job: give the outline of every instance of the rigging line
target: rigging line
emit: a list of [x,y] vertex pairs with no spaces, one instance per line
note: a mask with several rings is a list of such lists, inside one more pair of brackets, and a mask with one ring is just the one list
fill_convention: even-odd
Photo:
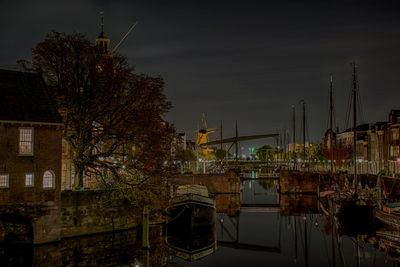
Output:
[[346,113],[345,128],[344,130],[347,130],[349,127],[349,122],[351,114],[351,106],[353,95],[352,97],[352,92],[351,90],[347,93],[349,94],[348,96],[348,100]]
[[361,122],[365,123],[365,109],[363,108],[363,104],[362,102],[360,86],[359,81],[359,67],[357,67],[357,91],[358,103],[359,109],[358,111],[360,115]]
[[[333,132],[337,132],[338,125],[336,117],[337,116],[335,106],[335,102],[336,101],[332,100],[332,106],[333,120],[332,124],[334,128],[333,131]],[[333,93],[331,94],[333,95]],[[333,96],[331,97],[333,98]]]
[[311,143],[309,133],[309,127],[308,122],[309,124],[308,116],[309,112],[308,108],[308,104],[306,107],[305,123],[306,131],[306,140],[308,140],[309,144]]
[[334,107],[333,109],[333,124],[335,128],[334,128],[333,132],[337,132],[335,133],[339,132],[337,131],[338,127],[338,123],[336,117],[336,111]]
[[[330,117],[330,107],[328,107],[327,117],[326,124],[326,129],[330,128],[329,127]],[[327,99],[328,99],[328,103],[331,102],[329,101],[330,97],[331,96],[328,96]]]
[[361,94],[359,90],[357,90],[357,100],[358,108],[358,112],[360,115],[360,119],[361,123],[365,123],[365,118],[364,109],[362,105],[361,96]]

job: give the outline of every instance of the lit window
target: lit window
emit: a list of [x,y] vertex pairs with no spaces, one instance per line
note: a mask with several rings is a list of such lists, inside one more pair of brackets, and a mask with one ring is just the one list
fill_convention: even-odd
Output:
[[54,186],[54,175],[52,171],[45,171],[44,175],[43,176],[43,187],[46,188],[53,188]]
[[19,153],[22,154],[32,155],[33,153],[33,128],[20,128],[19,131]]
[[25,177],[25,186],[33,186],[34,184],[34,174],[32,173],[27,173]]
[[399,138],[399,134],[398,130],[392,130],[392,140],[398,140]]
[[67,184],[67,165],[68,164],[64,163],[62,165],[62,176],[61,181],[62,179],[62,184]]
[[9,186],[9,175],[7,174],[0,174],[0,187],[3,188],[8,188]]
[[74,185],[75,177],[75,166],[73,165],[71,165],[71,185]]

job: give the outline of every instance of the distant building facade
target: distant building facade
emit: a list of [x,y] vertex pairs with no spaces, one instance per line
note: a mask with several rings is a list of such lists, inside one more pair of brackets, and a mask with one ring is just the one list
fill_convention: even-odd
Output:
[[[400,174],[400,110],[390,110],[388,121],[365,124],[357,126],[357,157],[359,172],[377,173],[383,170],[387,170],[391,175]],[[353,145],[353,129],[350,128],[345,131],[336,134],[335,142],[343,145],[352,149]],[[326,135],[323,139],[323,144],[326,144],[327,140]]]

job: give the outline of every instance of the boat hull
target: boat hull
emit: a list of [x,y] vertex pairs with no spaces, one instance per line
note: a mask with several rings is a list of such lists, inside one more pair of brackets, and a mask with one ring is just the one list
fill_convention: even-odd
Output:
[[381,210],[377,210],[375,213],[376,218],[384,225],[392,229],[400,231],[400,215],[394,214],[389,213]]
[[166,228],[166,236],[165,243],[174,251],[176,256],[188,261],[194,261],[204,257],[212,253],[216,250],[216,215],[215,200],[207,197],[191,194],[186,194],[173,199],[172,205],[167,211],[170,217],[170,219]]
[[170,217],[170,223],[174,223],[178,220],[181,225],[183,223],[188,225],[195,226],[214,224],[215,222],[216,213],[215,200],[207,197],[191,194],[187,194],[174,199],[173,199],[171,207],[167,209],[167,212]]

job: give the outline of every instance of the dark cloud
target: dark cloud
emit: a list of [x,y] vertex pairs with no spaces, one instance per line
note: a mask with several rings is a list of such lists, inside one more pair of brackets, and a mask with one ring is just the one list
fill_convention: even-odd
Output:
[[348,91],[351,84],[351,71],[350,62],[355,59],[359,63],[360,82],[366,121],[385,120],[390,109],[398,107],[400,77],[397,73],[400,59],[400,13],[398,1],[178,1],[1,1],[0,31],[2,37],[0,59],[0,67],[11,67],[17,59],[29,57],[30,49],[52,29],[69,32],[75,31],[87,33],[88,37],[94,40],[98,32],[98,11],[105,10],[105,30],[114,45],[135,21],[140,22],[118,51],[126,55],[137,71],[164,76],[166,83],[166,93],[175,106],[166,118],[175,123],[178,131],[186,131],[192,139],[200,121],[201,112],[205,112],[210,126],[218,127],[221,118],[225,124],[226,135],[234,134],[234,120],[239,120],[241,134],[257,134],[290,127],[290,107],[293,103],[300,110],[299,100],[304,99],[307,103],[310,135],[316,142],[325,130],[328,113],[328,75],[333,72],[335,81],[335,99],[340,127],[344,127]]

